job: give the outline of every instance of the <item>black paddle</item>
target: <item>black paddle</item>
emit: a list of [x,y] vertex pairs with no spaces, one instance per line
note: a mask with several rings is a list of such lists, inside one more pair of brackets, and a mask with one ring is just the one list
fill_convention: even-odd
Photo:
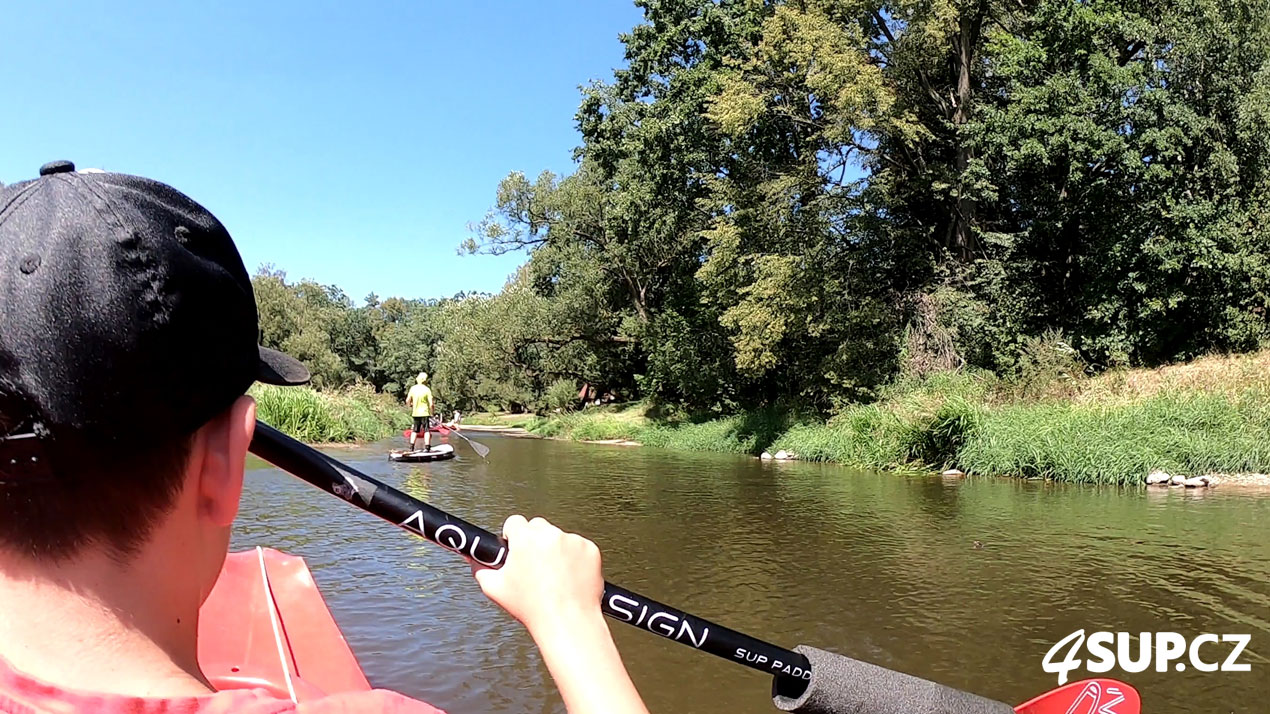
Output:
[[458,436],[467,442],[478,455],[483,459],[487,457],[489,452],[489,448],[481,443],[473,441],[460,432],[458,426],[450,427],[450,432]]
[[[253,453],[310,483],[404,529],[488,567],[500,567],[506,558],[506,545],[499,537],[388,486],[258,421],[251,449]],[[776,675],[784,675],[799,682],[809,679],[809,665],[806,657],[703,620],[622,588],[606,583],[602,606],[606,615],[663,636]]]
[[[773,675],[774,702],[782,710],[820,714],[1005,714],[1016,711],[1009,705],[807,646],[788,650],[721,626],[606,582],[601,607],[607,616],[686,645]],[[258,420],[251,452],[315,486],[404,529],[485,566],[499,568],[506,560],[507,544],[493,534],[402,493],[290,437]],[[1049,707],[1024,709],[1042,700],[1065,699],[1069,685],[1020,707],[1020,712],[1049,712]],[[1136,709],[1107,709],[1112,714],[1138,714]],[[1044,702],[1064,708],[1063,701]]]

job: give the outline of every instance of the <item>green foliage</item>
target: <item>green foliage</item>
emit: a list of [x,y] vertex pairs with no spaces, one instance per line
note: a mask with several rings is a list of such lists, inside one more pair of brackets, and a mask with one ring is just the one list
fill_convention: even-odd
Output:
[[528,430],[540,436],[588,441],[628,440],[647,446],[682,450],[719,452],[757,455],[793,422],[790,413],[774,409],[755,410],[721,418],[695,420],[678,418],[669,419],[649,417],[654,411],[646,402],[631,406],[615,407],[592,407],[579,412],[551,416],[529,424]]
[[1055,394],[1055,389],[1073,391],[1086,374],[1087,368],[1079,354],[1063,337],[1057,330],[1051,330],[1041,337],[1024,337],[1019,348],[1019,356],[1015,364],[1014,379],[1022,395],[1026,397],[1034,397]]
[[256,384],[248,392],[256,399],[258,418],[298,440],[315,443],[326,443],[383,439],[408,426],[409,420],[396,406],[394,401],[366,388],[354,388],[340,392],[321,392],[305,387],[278,387]]
[[566,410],[578,403],[578,389],[576,384],[573,380],[565,379],[558,379],[548,387],[544,395],[544,405],[547,409],[556,410]]
[[866,406],[853,411],[829,424],[808,424],[796,426],[781,436],[772,448],[793,452],[802,460],[835,462],[858,468],[885,470],[901,469],[908,464],[907,457],[911,428],[894,414],[873,406]]
[[429,370],[442,335],[437,317],[441,306],[435,302],[392,298],[381,302],[376,295],[368,296],[365,305],[358,307],[337,287],[320,285],[312,281],[288,282],[284,273],[265,266],[252,280],[260,319],[262,345],[285,351],[306,363],[313,376],[313,386],[324,389],[336,389],[360,382],[371,385],[374,389],[402,396],[419,371]]
[[754,383],[739,376],[732,359],[728,337],[718,329],[717,319],[709,309],[686,310],[684,315],[672,307],[659,312],[636,332],[645,353],[645,371],[636,381],[642,394],[666,403],[689,406],[719,412],[736,410],[740,404],[753,401],[748,391],[754,389]]
[[[1239,371],[1218,369],[1206,374],[1206,367],[1193,370],[1199,377],[1166,385],[1163,392],[1152,386],[1139,395],[1107,387],[1123,379],[1116,374],[1063,389],[1065,399],[1037,401],[1018,392],[1015,384],[984,377],[940,378],[895,385],[880,403],[849,410],[826,424],[796,426],[772,445],[798,453],[804,459],[832,461],[873,469],[956,467],[975,474],[1031,477],[1090,483],[1137,483],[1154,468],[1186,474],[1270,471],[1270,414],[1264,380],[1249,380],[1240,387]],[[1145,385],[1153,385],[1149,375],[1134,375]]]
[[[584,339],[568,334],[572,327],[553,302],[530,287],[532,273],[527,267],[521,269],[498,296],[471,297],[445,305],[439,316],[443,338],[436,348],[436,383],[440,393],[461,409],[526,411],[547,408],[546,390],[563,379],[578,383],[594,381],[598,376],[597,358]],[[575,386],[569,398],[578,394]]]
[[[1022,397],[1014,385],[983,374],[945,373],[925,379],[911,379],[889,386],[877,403],[850,408],[829,421],[796,418],[777,410],[762,410],[702,421],[650,418],[648,405],[619,408],[600,408],[538,420],[528,427],[541,436],[587,440],[624,439],[662,448],[754,454],[764,449],[792,451],[802,460],[835,462],[859,468],[916,472],[955,467],[972,474],[1029,477],[1071,482],[1137,484],[1153,468],[1181,474],[1270,472],[1270,395],[1263,371],[1255,375],[1230,361],[1228,365],[1196,365],[1188,378],[1156,384],[1162,375],[1131,374],[1138,391],[1125,391],[1120,375],[1085,381],[1062,401]],[[1263,367],[1270,354],[1264,353],[1254,363]]]
[[928,378],[914,378],[890,385],[875,404],[856,406],[843,411],[827,423],[815,423],[796,426],[774,441],[772,448],[789,450],[805,460],[839,462],[857,467],[882,470],[940,468],[951,465],[962,447],[974,438],[997,384],[993,377],[946,371]]
[[[1078,391],[1085,374],[1258,349],[1270,341],[1270,7],[1262,0],[1180,0],[1173,2],[1038,0],[807,0],[799,1],[637,0],[644,20],[622,37],[627,61],[609,80],[584,87],[576,120],[582,139],[570,175],[511,173],[498,185],[493,206],[463,247],[474,253],[526,252],[527,261],[500,293],[435,302],[372,299],[357,307],[338,289],[265,271],[255,278],[264,342],[305,359],[323,389],[361,382],[398,396],[421,368],[435,374],[438,399],[463,410],[541,412],[564,407],[564,385],[715,417],[784,406],[857,423],[851,434],[808,444],[820,453],[860,454],[861,464],[940,463],[983,414],[941,399],[919,407],[891,399],[898,389],[947,373],[987,371],[1001,378],[996,397],[1053,398]],[[748,449],[761,442],[739,433],[717,437]]]
[[373,348],[375,375],[383,381],[377,386],[402,398],[414,382],[413,377],[422,371],[435,372],[438,361],[438,347],[444,336],[439,307],[399,301],[402,305],[392,307],[396,311],[381,317],[372,312],[371,321],[375,328],[369,342]]
[[650,422],[646,416],[647,405],[637,405],[589,407],[581,411],[549,416],[526,424],[526,429],[540,436],[566,438],[585,441],[624,439],[633,441]]
[[1114,406],[1055,404],[1017,406],[990,412],[983,420],[978,434],[957,453],[956,463],[969,473],[1033,477],[1095,483],[1138,483],[1151,468],[1182,474],[1260,472],[1270,471],[1270,413],[1262,394],[1255,400],[1205,394],[1161,395],[1141,402]]
[[[462,295],[439,301],[369,298],[358,307],[337,288],[308,281],[288,282],[284,273],[266,268],[253,278],[264,344],[288,352],[305,362],[313,374],[313,386],[323,390],[344,389],[356,384],[401,399],[419,371],[431,372],[436,396],[443,409],[534,410],[567,406],[576,398],[579,383],[603,383],[598,363],[604,354],[589,346],[584,335],[571,335],[577,316],[561,299],[548,299],[532,288],[533,270],[527,265],[496,295]],[[613,350],[625,349],[622,339],[604,338]]]
[[1268,226],[1264,223],[1270,183],[1265,147],[1270,144],[1270,124],[1248,120],[1265,114],[1270,66],[1270,10],[1264,3],[1188,0],[1152,7],[1120,2],[1077,3],[1048,0],[1013,25],[988,32],[982,54],[993,71],[985,76],[968,138],[976,153],[966,170],[986,177],[980,209],[990,221],[980,259],[997,277],[990,281],[968,281],[967,290],[986,302],[1008,294],[1006,316],[1014,334],[1038,334],[1048,328],[1064,329],[1080,352],[1100,365],[1189,359],[1210,350],[1251,350],[1266,340]]
[[[645,20],[624,37],[628,66],[583,91],[578,171],[569,176],[508,176],[469,250],[529,250],[525,287],[540,296],[551,334],[577,350],[560,361],[580,380],[693,410],[724,412],[794,402],[831,414],[874,399],[896,378],[974,366],[1008,376],[1027,394],[1064,373],[1189,359],[1210,351],[1251,350],[1270,341],[1270,154],[1270,8],[1258,0],[1188,0],[1172,3],[983,0],[739,2],[640,0]],[[551,379],[521,386],[526,404],[537,400]],[[1067,352],[1051,351],[1058,333]]]
[[506,414],[483,412],[465,413],[463,417],[463,425],[474,425],[493,426],[509,428],[523,428],[538,418],[532,414]]
[[640,432],[636,440],[645,445],[671,449],[718,452],[757,455],[770,445],[795,419],[788,412],[769,408],[744,412],[732,416],[697,422],[660,423],[652,425]]
[[334,349],[333,328],[344,323],[343,315],[348,306],[337,288],[323,286],[307,281],[292,285],[287,284],[285,274],[265,268],[252,281],[258,307],[262,345],[286,352],[304,362],[311,371],[313,385],[320,387],[335,387],[350,382],[354,376],[348,365]]

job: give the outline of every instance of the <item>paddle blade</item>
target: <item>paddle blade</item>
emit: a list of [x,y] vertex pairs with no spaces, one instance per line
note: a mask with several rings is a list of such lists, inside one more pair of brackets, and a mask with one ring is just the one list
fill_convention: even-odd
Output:
[[1134,688],[1122,682],[1110,679],[1099,678],[1073,682],[1043,694],[1016,707],[1015,714],[1140,714],[1141,708],[1140,697]]

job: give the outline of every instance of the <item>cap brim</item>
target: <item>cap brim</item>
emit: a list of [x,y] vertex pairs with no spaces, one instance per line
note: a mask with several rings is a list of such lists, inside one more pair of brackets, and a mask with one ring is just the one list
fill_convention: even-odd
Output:
[[300,385],[305,384],[310,380],[310,372],[302,363],[290,356],[275,350],[261,346],[258,347],[260,360],[257,377],[257,381],[268,384],[284,386]]

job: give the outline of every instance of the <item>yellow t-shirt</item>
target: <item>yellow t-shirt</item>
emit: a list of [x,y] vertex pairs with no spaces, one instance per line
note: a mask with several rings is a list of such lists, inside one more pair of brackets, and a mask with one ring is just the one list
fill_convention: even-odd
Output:
[[425,385],[420,384],[416,384],[409,389],[408,396],[412,401],[413,409],[412,416],[417,417],[428,417],[432,415],[433,403],[433,396],[430,388]]

